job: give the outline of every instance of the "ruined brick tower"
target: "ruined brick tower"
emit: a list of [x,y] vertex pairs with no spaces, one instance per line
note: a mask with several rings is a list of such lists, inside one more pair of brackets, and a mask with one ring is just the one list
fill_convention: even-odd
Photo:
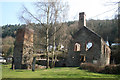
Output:
[[31,29],[24,27],[19,29],[18,30],[16,36],[16,40],[14,49],[14,53],[13,56],[15,69],[23,69],[21,68],[27,69],[31,68],[33,57],[32,58],[33,50],[33,35],[34,31]]

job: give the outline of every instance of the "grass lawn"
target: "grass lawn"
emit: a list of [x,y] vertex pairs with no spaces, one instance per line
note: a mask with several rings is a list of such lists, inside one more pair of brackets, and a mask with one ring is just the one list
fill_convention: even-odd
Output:
[[95,73],[86,71],[87,70],[81,70],[77,68],[79,67],[58,67],[51,69],[38,69],[34,72],[33,72],[30,70],[11,70],[10,67],[12,66],[8,65],[2,65],[3,69],[2,70],[2,78],[120,78],[120,75],[106,74]]

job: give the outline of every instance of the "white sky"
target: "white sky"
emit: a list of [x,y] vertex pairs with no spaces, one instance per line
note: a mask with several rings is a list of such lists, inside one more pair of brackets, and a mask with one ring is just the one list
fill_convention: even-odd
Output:
[[[113,18],[116,10],[117,10],[118,6],[116,3],[116,5],[112,5],[114,4],[110,2],[116,2],[120,1],[120,0],[62,0],[64,1],[68,1],[69,6],[68,15],[68,21],[78,20],[79,16],[79,12],[85,12],[87,20],[88,19],[109,19]],[[5,19],[2,22],[4,23],[1,23],[1,20],[0,21],[0,25],[13,24],[19,24],[20,22],[17,18],[17,16],[16,16],[19,12],[20,8],[21,10],[22,4],[20,7],[21,2],[22,3],[25,3],[25,5],[30,7],[31,11],[32,10],[30,4],[27,3],[29,2],[42,1],[46,1],[44,0],[0,0],[0,4],[2,2],[7,2],[7,4],[6,5],[4,4],[3,6],[6,6],[8,4],[11,4],[7,7],[10,8],[10,7],[12,8],[10,12],[8,13],[10,14],[6,13],[8,10],[6,8],[6,11],[4,10],[2,11],[1,8],[1,4],[0,7],[0,12],[2,12],[1,14],[0,15],[0,19],[1,19]],[[16,6],[15,3],[14,4],[12,3],[12,4],[8,2],[10,2],[17,2],[18,6],[17,4]],[[101,14],[100,16],[94,17],[94,16],[98,15]],[[3,12],[4,11],[6,12],[3,14],[2,14]],[[20,2],[20,3],[19,5],[18,2]],[[116,8],[113,10],[111,9]],[[15,9],[18,8],[17,10]],[[12,7],[10,6],[14,6]],[[109,12],[106,12],[107,11]],[[104,13],[105,12],[107,13]],[[103,13],[105,14],[102,14]],[[7,16],[4,16],[5,15]],[[2,18],[1,17],[2,15]]]
[[[115,15],[115,10],[117,9],[118,5],[112,5],[114,4],[110,2],[117,2],[120,0],[69,0],[70,7],[70,11],[69,16],[70,20],[74,19],[78,20],[79,16],[78,18],[79,14],[79,12],[85,12],[86,14],[86,18],[89,19],[92,17],[93,17],[95,18],[93,19],[97,19],[107,19],[105,18],[109,19],[113,18],[114,13]],[[103,13],[101,16],[95,17],[93,16],[95,16],[99,14],[100,14]],[[114,8],[117,8],[113,10],[112,9]],[[108,12],[105,11],[109,11],[110,12]],[[110,11],[108,10],[112,10],[111,11]],[[104,12],[106,12],[107,13],[105,13]]]

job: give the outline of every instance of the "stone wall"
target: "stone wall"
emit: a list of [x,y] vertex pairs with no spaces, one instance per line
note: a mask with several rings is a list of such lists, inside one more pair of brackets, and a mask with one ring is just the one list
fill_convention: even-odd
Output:
[[101,61],[100,59],[101,63],[102,66],[109,65],[110,63],[110,57],[111,49],[110,49],[108,45],[107,47],[107,45],[103,39],[101,39]]
[[[89,30],[88,28],[84,27],[80,29],[74,36],[73,40],[70,42],[68,51],[67,66],[81,66],[79,65],[83,62],[93,63],[95,62],[99,63],[100,61],[101,47],[101,37],[100,37],[96,34]],[[75,43],[79,43],[80,45],[80,51],[74,51],[74,49]],[[93,43],[92,44],[92,47],[88,50],[86,49],[88,41],[89,42]],[[82,56],[83,57],[84,57],[85,60],[84,61],[80,61]]]
[[26,27],[24,27],[19,29],[18,30],[16,36],[16,40],[15,44],[13,57],[14,59],[14,64],[16,69],[27,68],[31,68],[32,62],[33,56],[32,58],[33,50],[33,35],[34,31],[33,30]]
[[[106,44],[102,38],[97,34],[93,31],[87,28],[86,25],[86,16],[84,12],[80,13],[79,14],[79,24],[78,22],[79,26],[78,24],[79,28],[78,31],[75,33],[71,39],[71,40],[68,46],[69,46],[68,49],[68,54],[66,64],[68,66],[80,66],[80,64],[84,62],[91,63],[103,66],[106,65],[108,65],[110,61],[110,52],[111,52],[109,47]],[[92,46],[90,46],[91,45],[92,43]],[[88,45],[89,43],[89,46]],[[77,48],[78,47],[80,48]]]

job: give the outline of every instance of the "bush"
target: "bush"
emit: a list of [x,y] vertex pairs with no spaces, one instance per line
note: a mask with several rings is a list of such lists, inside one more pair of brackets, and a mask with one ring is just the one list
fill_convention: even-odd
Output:
[[103,70],[103,68],[98,66],[98,65],[90,63],[83,63],[80,65],[80,69],[89,70],[87,71],[95,72],[99,72]]
[[105,66],[104,70],[102,71],[103,73],[112,74],[120,74],[120,64],[118,65],[111,65]]
[[120,74],[120,64],[118,65],[113,64],[105,66],[106,67],[102,67],[91,63],[83,63],[80,65],[80,69],[88,70],[88,71],[101,73],[110,74]]

